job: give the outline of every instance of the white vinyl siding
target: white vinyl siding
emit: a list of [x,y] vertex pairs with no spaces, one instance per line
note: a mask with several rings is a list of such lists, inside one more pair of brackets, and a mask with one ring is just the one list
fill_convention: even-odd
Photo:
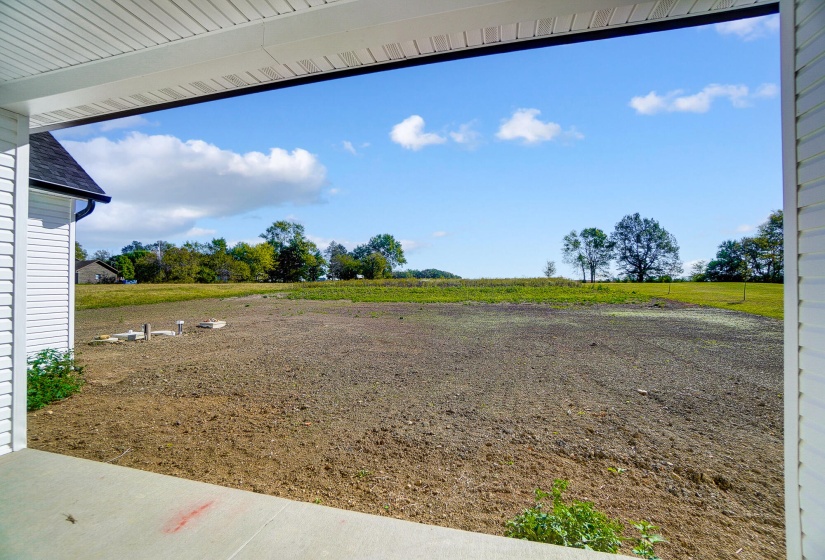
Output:
[[25,332],[20,330],[20,326],[25,327],[25,285],[21,289],[21,273],[25,274],[25,256],[18,251],[25,251],[26,243],[25,232],[21,232],[19,213],[26,211],[27,203],[24,199],[28,183],[28,118],[0,109],[0,455],[26,446],[26,408],[25,353],[15,351],[25,346]]
[[73,287],[73,214],[74,202],[71,198],[43,193],[38,191],[31,191],[29,197],[27,291],[27,337],[26,348],[27,354],[50,348],[66,351],[72,349],[71,294]]
[[825,559],[825,407],[825,3],[820,0],[787,0],[782,6],[784,62],[790,66],[783,78],[787,105],[784,110],[786,154],[786,288],[788,292],[786,318],[786,388],[795,392],[786,399],[786,484],[788,516],[788,558]]

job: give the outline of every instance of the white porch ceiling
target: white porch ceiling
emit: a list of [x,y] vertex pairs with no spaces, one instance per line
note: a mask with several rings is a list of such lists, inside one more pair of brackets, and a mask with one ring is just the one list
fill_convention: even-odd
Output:
[[621,30],[634,26],[712,16],[729,17],[775,6],[778,0],[659,0],[640,2],[625,0],[32,0],[0,0],[0,107],[30,116],[31,128],[54,127],[92,119],[150,110],[154,107],[212,97],[317,78],[448,54],[460,55],[468,50],[552,38],[574,40],[576,34]]

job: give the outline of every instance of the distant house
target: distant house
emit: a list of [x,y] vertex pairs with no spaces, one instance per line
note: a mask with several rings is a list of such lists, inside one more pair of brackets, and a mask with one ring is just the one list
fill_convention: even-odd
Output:
[[113,267],[100,260],[86,260],[82,261],[76,261],[75,266],[75,284],[81,284],[113,283],[118,280],[118,271]]
[[[50,133],[30,134],[30,185],[28,203],[28,240],[26,249],[27,281],[26,312],[27,354],[47,348],[70,350],[74,345],[75,222],[92,213],[97,202],[108,203],[111,199]],[[84,205],[79,212],[75,206]]]

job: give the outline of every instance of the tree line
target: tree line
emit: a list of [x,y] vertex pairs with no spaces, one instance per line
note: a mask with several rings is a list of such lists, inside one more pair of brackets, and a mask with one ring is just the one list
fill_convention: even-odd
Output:
[[782,283],[784,279],[783,211],[778,210],[770,214],[767,221],[758,227],[756,235],[751,237],[745,236],[738,240],[726,240],[719,245],[715,258],[709,261],[700,261],[694,264],[691,270],[691,281],[750,281]]
[[[674,236],[668,232],[655,220],[642,217],[637,213],[623,217],[610,235],[595,227],[570,232],[562,240],[563,261],[573,266],[581,273],[583,282],[595,282],[597,278],[611,278],[610,267],[614,261],[623,279],[638,282],[671,280],[684,271],[679,256],[679,246]],[[770,214],[767,221],[759,226],[755,236],[725,241],[719,245],[715,258],[709,261],[699,261],[692,266],[688,278],[693,281],[737,281],[784,282],[783,212],[778,210]],[[548,261],[543,271],[550,278],[556,274],[555,262]]]
[[[304,227],[300,224],[288,221],[276,221],[259,236],[263,241],[257,244],[239,242],[230,248],[225,238],[217,238],[207,243],[188,241],[179,246],[162,240],[144,244],[136,240],[122,248],[120,254],[115,255],[105,250],[97,250],[90,259],[101,260],[116,269],[123,280],[136,280],[141,283],[286,282],[316,281],[325,276],[329,279],[343,280],[359,278],[371,279],[392,277],[395,268],[407,262],[400,242],[389,234],[379,234],[349,252],[342,244],[332,241],[324,251],[306,237]],[[427,271],[408,271],[394,274],[417,277],[423,274],[450,274],[429,268]],[[76,260],[86,260],[90,256],[76,243]]]
[[[624,216],[616,225],[613,232],[609,235],[599,228],[585,228],[578,232],[573,230],[563,238],[562,249],[563,261],[573,266],[582,273],[582,282],[587,282],[588,275],[592,283],[598,278],[610,277],[610,265],[614,260],[621,274],[627,279],[637,282],[643,282],[655,279],[669,279],[683,272],[683,268],[679,256],[679,246],[674,236],[668,232],[654,219],[642,218],[639,213]],[[546,276],[555,275],[555,264],[549,260],[544,271]]]

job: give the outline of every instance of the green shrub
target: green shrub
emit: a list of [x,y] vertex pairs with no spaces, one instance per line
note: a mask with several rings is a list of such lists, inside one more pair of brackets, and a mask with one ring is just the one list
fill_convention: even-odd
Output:
[[52,402],[63,399],[79,391],[84,382],[82,367],[76,365],[71,351],[63,352],[53,349],[45,349],[33,355],[28,358],[27,379],[27,410],[37,410]]
[[661,542],[667,542],[662,536],[654,533],[659,527],[647,521],[643,520],[632,525],[640,532],[640,536],[635,539],[637,545],[633,548],[632,552],[646,560],[661,560],[656,554],[654,548],[655,544]]
[[[568,487],[568,480],[555,479],[553,485],[551,494],[536,488],[536,504],[508,522],[506,536],[526,540],[603,552],[616,553],[621,545],[621,537],[624,527],[618,520],[611,519],[601,512],[595,509],[593,503],[574,500],[568,505],[562,501],[561,495]],[[552,509],[545,511],[545,504],[541,501],[552,496]]]

